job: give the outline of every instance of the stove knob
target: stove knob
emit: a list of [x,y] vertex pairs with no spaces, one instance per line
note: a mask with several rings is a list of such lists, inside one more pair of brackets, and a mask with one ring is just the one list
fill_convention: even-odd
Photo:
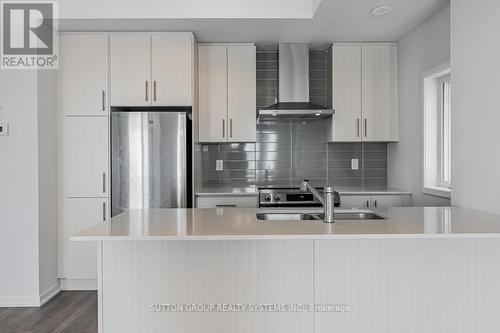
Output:
[[275,201],[279,201],[282,199],[278,196],[275,196],[274,199]]
[[265,198],[265,201],[271,201],[271,196],[267,195]]

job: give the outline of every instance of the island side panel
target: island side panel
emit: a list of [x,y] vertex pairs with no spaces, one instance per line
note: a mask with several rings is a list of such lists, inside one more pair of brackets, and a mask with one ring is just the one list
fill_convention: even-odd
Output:
[[353,333],[365,332],[378,333],[444,333],[497,332],[500,325],[500,260],[497,255],[500,251],[500,241],[493,239],[397,239],[391,240],[324,240],[315,241],[315,289],[316,303],[341,303],[351,305],[351,312],[339,314],[325,313],[316,313],[316,333],[334,332]]
[[191,333],[237,333],[314,332],[314,313],[296,313],[248,312],[228,313],[150,312],[151,304],[169,303],[174,304],[308,304],[314,303],[313,278],[313,240],[261,240],[257,241],[103,241],[102,303],[103,333],[135,333],[162,332]]

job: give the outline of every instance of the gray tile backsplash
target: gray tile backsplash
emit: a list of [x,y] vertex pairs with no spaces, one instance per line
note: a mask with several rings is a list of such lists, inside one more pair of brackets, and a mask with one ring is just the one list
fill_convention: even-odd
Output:
[[[264,121],[257,124],[257,143],[204,144],[197,153],[201,155],[196,159],[202,163],[202,187],[209,187],[290,186],[298,186],[302,179],[308,178],[314,186],[387,186],[387,143],[327,143],[327,120],[319,120],[282,119],[275,121]],[[278,51],[264,52],[257,51],[257,108],[274,104],[278,97]],[[322,105],[327,105],[327,55],[325,51],[312,51],[310,53],[310,101]],[[351,170],[351,161],[354,157],[359,159],[359,170]],[[224,171],[216,171],[216,162],[219,158],[224,161]]]
[[[277,121],[270,121],[262,122],[257,125],[257,143],[204,144],[201,150],[203,167],[202,172],[202,182],[204,187],[218,186],[223,187],[275,186],[297,187],[302,179],[308,178],[314,186],[387,186],[387,145],[382,143],[326,143],[327,120],[314,120],[282,119]],[[224,160],[224,171],[216,171],[215,167],[217,158]],[[359,170],[351,170],[351,161],[354,157],[359,159]]]

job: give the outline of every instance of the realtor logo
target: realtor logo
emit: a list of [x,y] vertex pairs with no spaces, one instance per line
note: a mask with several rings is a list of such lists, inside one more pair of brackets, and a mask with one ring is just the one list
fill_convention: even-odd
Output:
[[1,30],[1,69],[53,69],[57,68],[57,2],[53,1],[1,1],[1,15],[2,21]]

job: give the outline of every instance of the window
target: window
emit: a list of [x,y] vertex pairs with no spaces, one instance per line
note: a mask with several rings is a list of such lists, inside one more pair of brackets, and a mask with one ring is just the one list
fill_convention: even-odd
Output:
[[422,193],[434,195],[449,198],[451,194],[452,179],[451,178],[451,86],[451,72],[449,64],[445,64],[424,74],[422,92],[423,90],[423,150],[422,154],[423,158],[422,173]]
[[451,76],[449,75],[443,77],[438,81],[439,95],[439,142],[440,146],[439,149],[439,185],[442,187],[451,188],[451,84],[450,80]]

